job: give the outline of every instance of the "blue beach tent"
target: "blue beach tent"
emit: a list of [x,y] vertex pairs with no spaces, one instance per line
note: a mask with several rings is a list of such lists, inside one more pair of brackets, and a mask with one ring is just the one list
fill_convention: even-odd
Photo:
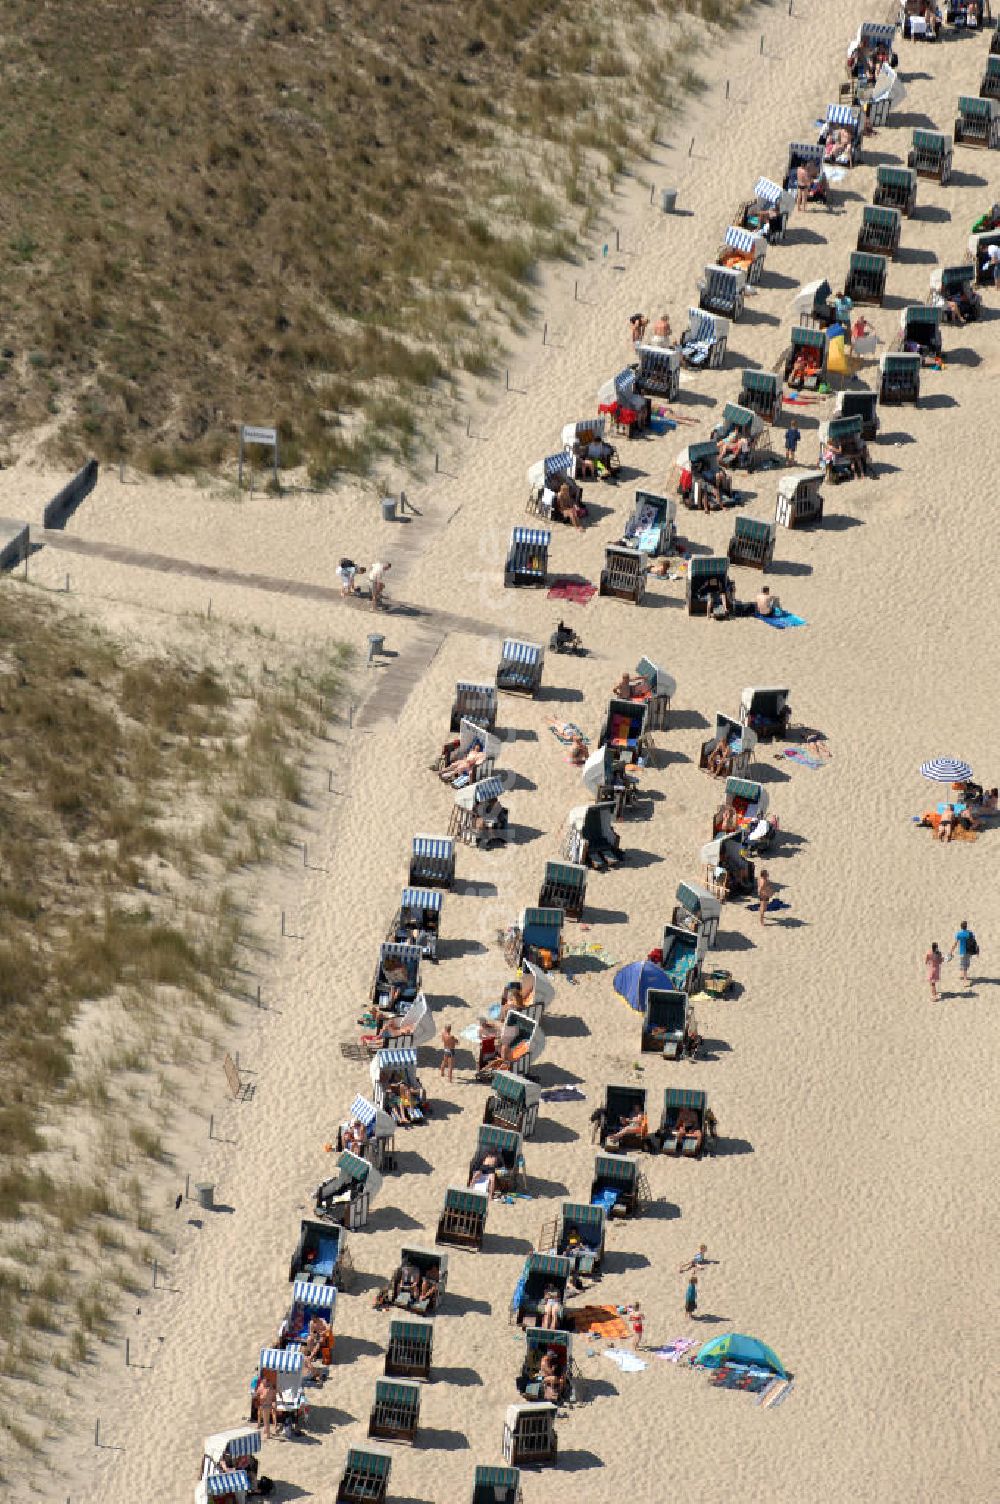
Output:
[[613,988],[629,1005],[632,1009],[640,1013],[644,1011],[647,993],[650,989],[663,990],[672,990],[675,984],[668,974],[659,966],[647,960],[628,964],[619,970],[613,978]]
[[711,1368],[718,1368],[727,1363],[736,1363],[769,1369],[782,1378],[788,1377],[780,1360],[774,1351],[754,1337],[736,1333],[727,1333],[711,1339],[700,1348],[695,1359],[696,1365]]

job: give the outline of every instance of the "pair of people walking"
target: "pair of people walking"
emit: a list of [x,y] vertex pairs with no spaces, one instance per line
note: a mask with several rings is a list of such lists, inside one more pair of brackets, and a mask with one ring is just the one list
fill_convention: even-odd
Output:
[[955,934],[951,948],[946,958],[936,942],[932,942],[930,949],[925,957],[926,974],[932,1000],[939,1000],[938,985],[940,981],[942,968],[946,960],[951,960],[957,952],[959,963],[959,973],[961,981],[966,985],[969,980],[969,969],[971,959],[979,954],[978,942],[974,933],[969,927],[968,920],[963,918],[959,928]]

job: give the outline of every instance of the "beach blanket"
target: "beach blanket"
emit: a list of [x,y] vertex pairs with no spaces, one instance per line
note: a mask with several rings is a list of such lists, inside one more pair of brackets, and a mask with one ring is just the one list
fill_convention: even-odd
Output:
[[635,1372],[643,1370],[648,1366],[646,1362],[627,1349],[609,1348],[604,1351],[603,1356],[616,1363],[620,1370],[624,1372]]
[[564,1086],[541,1090],[541,1099],[547,1102],[562,1102],[582,1100],[586,1100],[586,1095],[575,1086]]
[[547,593],[548,599],[555,599],[566,600],[581,605],[586,605],[597,592],[597,587],[586,581],[574,581],[561,578],[556,580]]
[[563,746],[570,746],[576,738],[589,746],[589,739],[575,723],[569,722],[549,722],[549,730]]
[[709,1382],[715,1387],[740,1390],[753,1393],[759,1393],[768,1387],[775,1376],[766,1370],[755,1370],[744,1365],[734,1364],[724,1364],[711,1375]]
[[[788,903],[783,901],[778,898],[772,898],[769,903],[767,909],[767,913],[788,909],[792,906]],[[759,900],[753,899],[747,904],[747,908],[753,911],[759,911]]]
[[806,620],[780,607],[773,607],[771,614],[764,616],[757,615],[757,619],[769,626],[780,630],[808,625]]
[[608,1340],[626,1337],[630,1334],[630,1327],[619,1314],[615,1305],[586,1305],[566,1313],[572,1316],[575,1330],[579,1332],[592,1332]]
[[815,769],[823,768],[824,760],[815,758],[796,746],[782,749],[778,756],[786,758],[804,767]]
[[586,957],[596,960],[603,967],[617,967],[620,963],[608,954],[600,942],[583,942],[567,946],[564,951],[564,955]]
[[652,1356],[672,1363],[677,1364],[686,1352],[697,1345],[694,1339],[681,1337],[673,1340],[669,1343],[653,1350]]
[[789,1379],[776,1378],[763,1390],[758,1399],[758,1404],[766,1408],[771,1408],[781,1403],[793,1387],[794,1381]]

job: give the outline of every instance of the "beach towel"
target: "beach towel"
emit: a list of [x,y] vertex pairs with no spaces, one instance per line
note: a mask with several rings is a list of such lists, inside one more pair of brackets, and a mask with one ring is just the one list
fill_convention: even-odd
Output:
[[818,769],[824,766],[824,760],[815,758],[797,747],[789,747],[781,750],[778,755],[793,761],[802,766],[813,769]]
[[653,1350],[652,1356],[672,1363],[677,1364],[685,1353],[697,1345],[694,1339],[681,1337],[673,1340],[669,1343]]
[[586,1095],[575,1086],[562,1086],[542,1090],[541,1099],[547,1102],[560,1102],[586,1100]]
[[575,581],[561,578],[556,580],[547,593],[548,599],[557,599],[569,601],[581,605],[586,605],[597,592],[597,587],[586,581]]
[[562,745],[570,747],[575,739],[581,740],[585,745],[589,745],[589,739],[575,723],[569,722],[549,722],[549,728],[551,732]]
[[592,1332],[608,1340],[626,1337],[630,1334],[630,1328],[620,1315],[614,1305],[587,1305],[566,1313],[572,1316],[575,1330],[579,1332]]
[[773,607],[771,614],[764,616],[757,615],[757,619],[769,626],[780,630],[808,625],[806,620],[780,607]]
[[635,1372],[643,1370],[649,1365],[634,1353],[626,1349],[610,1348],[604,1350],[603,1356],[616,1363],[622,1372]]
[[[767,909],[767,913],[788,909],[792,906],[788,903],[783,901],[778,898],[772,898],[769,903]],[[759,900],[753,899],[747,904],[747,908],[753,911],[759,911]]]

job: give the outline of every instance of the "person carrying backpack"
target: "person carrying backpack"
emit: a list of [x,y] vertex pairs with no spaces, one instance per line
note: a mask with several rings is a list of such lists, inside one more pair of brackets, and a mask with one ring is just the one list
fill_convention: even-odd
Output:
[[949,959],[958,950],[960,978],[966,983],[969,978],[969,965],[971,957],[979,955],[979,947],[974,933],[970,930],[966,919],[962,919],[959,930],[957,931],[949,954]]

